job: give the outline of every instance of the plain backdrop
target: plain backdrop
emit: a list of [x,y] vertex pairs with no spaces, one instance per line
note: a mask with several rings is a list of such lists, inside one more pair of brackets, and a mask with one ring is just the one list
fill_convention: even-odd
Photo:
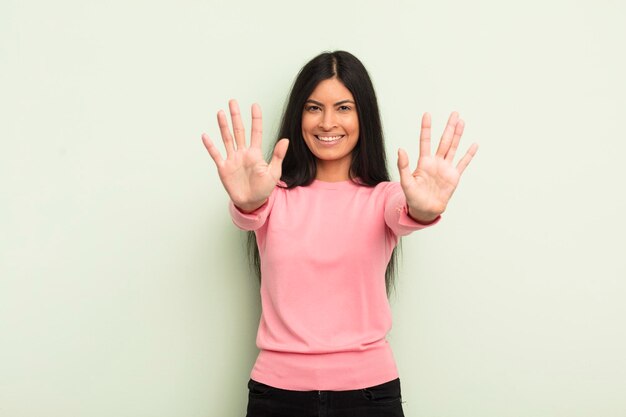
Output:
[[0,417],[235,417],[245,415],[248,375],[256,356],[255,336],[260,310],[257,284],[246,265],[244,234],[233,227],[227,212],[227,197],[201,140],[202,131],[220,142],[215,114],[232,98],[239,99],[249,127],[249,105],[258,101],[264,111],[265,149],[271,148],[285,98],[299,68],[323,50],[348,49],[365,63],[375,84],[381,108],[392,175],[397,179],[396,148],[407,148],[412,165],[417,159],[421,113],[432,112],[434,137],[438,139],[450,111],[457,110],[467,123],[461,149],[476,141],[481,145],[439,226],[405,237],[397,293],[391,297],[395,324],[389,336],[399,366],[407,417],[622,417],[626,415],[626,251],[625,144],[626,4],[621,1],[398,1],[156,1],[1,0],[0,17]]

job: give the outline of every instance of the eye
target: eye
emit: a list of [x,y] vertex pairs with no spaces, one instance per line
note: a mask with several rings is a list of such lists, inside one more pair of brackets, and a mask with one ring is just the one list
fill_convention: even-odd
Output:
[[350,111],[352,108],[350,106],[346,105],[342,105],[338,107],[338,110],[344,112]]
[[307,105],[306,107],[305,105],[305,110],[311,112],[316,112],[321,110],[319,106],[315,105]]

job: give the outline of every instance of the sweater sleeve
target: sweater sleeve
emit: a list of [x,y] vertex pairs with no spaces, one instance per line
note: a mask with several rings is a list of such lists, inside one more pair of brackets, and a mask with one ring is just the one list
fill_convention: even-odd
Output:
[[386,224],[393,232],[397,236],[404,236],[414,231],[419,230],[433,225],[440,222],[441,216],[437,217],[434,221],[426,225],[418,222],[409,216],[405,195],[399,182],[391,182],[386,189],[386,194],[384,214]]
[[261,206],[252,212],[248,213],[244,213],[237,208],[231,200],[229,200],[229,210],[233,223],[239,228],[246,231],[252,231],[257,230],[264,225],[272,209],[278,186],[272,192],[266,202]]

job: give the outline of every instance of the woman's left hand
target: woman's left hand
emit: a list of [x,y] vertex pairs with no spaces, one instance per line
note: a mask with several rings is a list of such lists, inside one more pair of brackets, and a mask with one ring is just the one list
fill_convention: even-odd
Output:
[[427,113],[423,114],[420,136],[420,153],[416,169],[411,173],[407,154],[403,149],[399,149],[398,156],[398,166],[402,188],[406,197],[410,216],[418,222],[427,224],[435,220],[440,214],[444,212],[450,199],[456,188],[463,172],[468,165],[477,151],[478,145],[474,142],[455,167],[453,162],[464,128],[464,122],[459,117],[458,112],[453,112],[449,118],[435,155],[431,155],[430,143],[431,129],[431,116]]

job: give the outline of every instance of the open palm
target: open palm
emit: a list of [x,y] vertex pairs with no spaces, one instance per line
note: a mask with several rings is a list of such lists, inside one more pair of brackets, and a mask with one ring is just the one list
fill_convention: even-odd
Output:
[[405,151],[400,149],[398,155],[398,166],[402,188],[405,194],[410,215],[417,220],[425,222],[432,221],[445,211],[447,205],[459,182],[461,176],[479,147],[474,143],[454,167],[453,162],[464,128],[464,122],[459,117],[458,113],[453,112],[449,118],[435,155],[431,155],[431,116],[427,113],[423,115],[420,136],[420,153],[416,169],[412,172],[410,171],[408,157]]
[[235,100],[230,100],[229,105],[234,135],[234,140],[230,130],[226,116],[223,111],[218,112],[218,123],[226,152],[226,159],[223,159],[218,149],[206,134],[202,135],[203,143],[217,166],[219,176],[223,185],[234,204],[243,211],[252,211],[262,205],[269,196],[281,177],[282,163],[288,147],[288,139],[282,139],[276,144],[271,161],[267,163],[263,157],[261,145],[262,139],[262,119],[260,107],[255,103],[252,107],[252,129],[250,141],[250,145],[246,146],[245,130],[241,118],[239,107]]

